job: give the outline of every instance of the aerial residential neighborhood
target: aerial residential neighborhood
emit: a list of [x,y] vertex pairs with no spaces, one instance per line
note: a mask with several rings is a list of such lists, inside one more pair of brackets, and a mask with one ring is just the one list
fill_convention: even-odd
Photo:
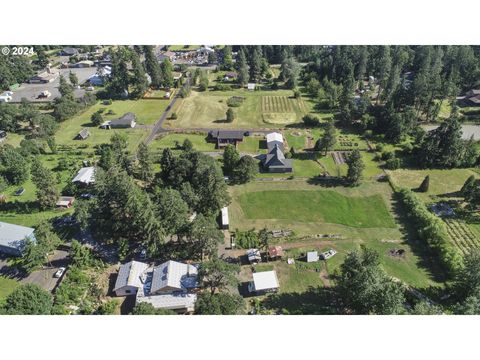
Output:
[[[0,314],[102,315],[321,315],[480,314],[480,166],[480,47],[467,45],[327,45],[36,45],[28,55],[0,55]],[[24,298],[37,299],[25,304]]]

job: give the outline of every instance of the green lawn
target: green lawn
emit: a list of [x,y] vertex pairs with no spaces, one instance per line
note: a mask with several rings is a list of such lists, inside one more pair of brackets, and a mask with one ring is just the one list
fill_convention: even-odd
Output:
[[177,52],[178,51],[193,51],[198,49],[202,46],[198,45],[169,45],[168,48],[169,51]]
[[248,193],[241,195],[238,200],[247,219],[284,219],[309,222],[321,222],[347,225],[345,226],[372,228],[377,227],[395,228],[395,224],[380,195],[375,195],[367,197],[348,197],[333,191],[282,190],[272,191],[268,190]]
[[244,137],[243,141],[237,145],[237,150],[240,152],[244,152],[253,154],[266,153],[267,149],[265,149],[261,148],[261,145],[265,138],[262,136],[247,136],[249,137]]
[[469,176],[474,175],[479,176],[477,173],[469,169],[454,169],[442,170],[438,169],[420,170],[399,169],[394,171],[387,171],[395,185],[408,188],[414,189],[418,188],[421,183],[428,174],[430,177],[430,182],[429,191],[426,193],[417,193],[424,201],[430,201],[437,196],[441,195],[446,196],[455,195],[454,193],[459,191],[466,180]]
[[0,304],[4,301],[7,296],[19,285],[18,281],[0,276]]
[[[237,89],[229,91],[209,91],[201,92],[193,91],[189,97],[181,100],[174,110],[178,116],[178,120],[166,121],[166,126],[174,128],[261,128],[277,128],[286,124],[300,122],[302,117],[310,111],[310,106],[302,99],[294,99],[290,97],[294,94],[289,90],[255,91],[251,92],[244,89]],[[234,108],[236,116],[233,123],[226,123],[227,100],[233,96],[241,96],[246,98],[241,106]],[[277,108],[266,108],[265,104],[266,98],[271,99],[281,99],[289,105],[282,105],[288,107],[288,113],[280,112],[280,101]],[[285,114],[288,114],[287,119]]]

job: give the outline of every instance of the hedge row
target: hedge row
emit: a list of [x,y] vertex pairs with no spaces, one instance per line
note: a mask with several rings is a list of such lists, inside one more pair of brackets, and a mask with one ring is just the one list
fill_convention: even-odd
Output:
[[454,247],[447,233],[445,225],[440,219],[429,211],[423,202],[417,195],[410,190],[406,189],[400,189],[398,193],[403,204],[407,210],[407,215],[414,225],[419,237],[427,243],[430,248],[438,257],[450,276],[454,275],[456,271],[460,269],[463,265],[463,260],[457,248]]

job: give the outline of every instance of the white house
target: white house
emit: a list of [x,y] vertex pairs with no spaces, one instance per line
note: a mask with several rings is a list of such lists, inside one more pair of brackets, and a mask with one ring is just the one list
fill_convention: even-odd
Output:
[[122,265],[121,265],[113,291],[115,292],[116,296],[126,296],[130,295],[137,294],[139,288],[143,287],[143,283],[142,279],[145,277],[145,273],[148,268],[148,265],[144,263],[135,261],[131,261],[127,263]]
[[259,272],[253,273],[253,281],[249,283],[248,288],[250,292],[258,294],[269,292],[276,292],[279,288],[279,284],[277,276],[276,271],[272,270],[273,271],[269,271]]
[[149,274],[148,280],[145,282],[144,286],[139,289],[136,300],[137,304],[144,302],[149,303],[156,308],[162,308],[172,310],[181,313],[190,313],[194,311],[197,296],[194,291],[198,286],[198,271],[197,266],[178,262],[170,260],[154,268],[153,273]]
[[84,167],[79,170],[77,174],[72,181],[74,183],[86,185],[89,185],[95,183],[95,168],[93,167]]
[[21,256],[25,247],[27,239],[35,242],[34,229],[32,228],[17,225],[8,223],[0,222],[0,252],[6,253],[12,255]]
[[274,145],[278,145],[281,149],[283,151],[284,146],[283,137],[281,133],[275,132],[271,132],[273,133],[269,133],[266,135],[266,139],[268,151],[270,151],[276,146]]

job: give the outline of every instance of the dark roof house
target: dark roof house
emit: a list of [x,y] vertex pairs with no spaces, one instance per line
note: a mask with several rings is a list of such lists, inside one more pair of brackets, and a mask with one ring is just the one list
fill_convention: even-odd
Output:
[[271,151],[266,155],[263,166],[270,172],[293,172],[293,159],[286,159],[283,153],[278,144],[275,144]]
[[66,56],[73,56],[78,54],[79,53],[77,49],[75,48],[69,47],[65,47],[67,48],[63,48],[61,52],[61,55]]
[[210,139],[217,142],[217,147],[219,148],[227,146],[229,144],[236,146],[238,142],[242,142],[244,137],[244,131],[226,130],[213,130],[208,133]]

